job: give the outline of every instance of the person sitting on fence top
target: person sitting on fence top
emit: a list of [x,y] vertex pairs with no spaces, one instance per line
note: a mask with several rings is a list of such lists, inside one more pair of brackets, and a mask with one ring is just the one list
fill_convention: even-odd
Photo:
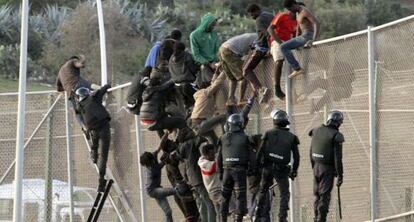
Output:
[[[107,84],[100,89],[91,94],[89,89],[85,87],[82,87],[76,90],[76,101],[75,112],[82,116],[84,127],[92,140],[91,147],[91,153],[90,153],[93,163],[98,164],[99,171],[99,181],[98,192],[103,192],[106,185],[105,175],[111,136],[110,129],[110,115],[106,109],[102,104],[103,97],[111,86]],[[101,156],[98,163],[98,145],[100,148],[100,152]]]
[[[157,66],[159,53],[160,49],[162,45],[163,41],[159,41],[155,42],[148,55],[145,63],[144,75],[145,76],[149,76],[151,72],[151,70]],[[182,35],[181,31],[177,29],[173,29],[169,35],[167,35],[165,39],[171,39],[177,41],[181,41]]]
[[56,83],[57,91],[62,92],[66,91],[68,95],[69,99],[71,99],[77,89],[81,87],[86,87],[91,89],[91,83],[87,81],[81,77],[80,70],[85,67],[86,59],[84,55],[78,56],[73,56],[68,59],[61,67],[58,74]]
[[180,30],[175,29],[162,41],[157,41],[154,45],[149,54],[146,61],[144,70],[134,75],[127,93],[127,107],[128,111],[134,114],[139,115],[142,102],[142,94],[144,89],[144,85],[142,83],[143,78],[149,77],[152,70],[158,67],[162,61],[165,63],[165,60],[169,59],[173,52],[173,46],[176,42],[181,40],[182,35]]
[[[257,37],[257,33],[246,33],[244,34],[238,35],[231,38],[225,42],[221,45],[219,51],[220,57],[220,61],[224,71],[230,81],[227,105],[236,105],[236,99],[235,94],[237,86],[237,82],[243,80],[243,75],[242,70],[243,62],[242,58],[248,54],[251,46]],[[245,88],[240,90],[240,101],[244,100]]]
[[279,99],[283,100],[285,99],[285,95],[281,89],[280,83],[281,79],[284,57],[281,51],[280,46],[283,42],[285,42],[291,39],[295,35],[296,31],[297,22],[295,13],[283,12],[278,12],[274,17],[270,25],[267,30],[269,34],[269,45],[271,45],[270,53],[271,53],[273,58],[275,62],[275,71],[274,75],[275,81],[275,94]]
[[300,3],[299,3],[294,0],[284,0],[284,7],[290,11],[295,14],[297,13],[297,19],[300,29],[301,35],[286,42],[282,43],[280,47],[282,52],[294,71],[289,75],[289,79],[299,75],[303,75],[305,72],[295,58],[291,50],[299,48],[303,46],[307,47],[311,47],[313,42],[319,36],[320,24],[317,18],[305,7]]
[[145,188],[147,193],[150,197],[155,199],[157,203],[163,211],[165,216],[165,222],[173,222],[172,210],[166,197],[177,194],[177,190],[174,188],[165,188],[161,186],[161,172],[162,168],[167,164],[161,160],[161,164],[158,160],[158,155],[162,148],[161,144],[165,142],[168,138],[169,133],[167,131],[161,139],[160,144],[156,151],[152,153],[148,152],[144,152],[140,157],[140,164],[146,168],[146,183]]
[[175,84],[178,92],[181,94],[184,101],[185,109],[187,111],[194,105],[195,101],[193,96],[196,90],[193,84],[196,78],[197,73],[199,68],[195,63],[193,59],[191,54],[185,50],[185,45],[181,42],[176,42],[174,46],[174,52],[169,61],[169,71],[171,75],[171,79]]
[[197,64],[201,65],[201,71],[197,79],[197,84],[201,89],[205,85],[209,85],[212,79],[213,74],[216,68],[215,63],[219,61],[218,56],[217,56],[220,44],[217,33],[214,29],[217,24],[217,20],[212,14],[208,13],[202,17],[200,25],[190,34],[190,38],[191,50],[193,57]]

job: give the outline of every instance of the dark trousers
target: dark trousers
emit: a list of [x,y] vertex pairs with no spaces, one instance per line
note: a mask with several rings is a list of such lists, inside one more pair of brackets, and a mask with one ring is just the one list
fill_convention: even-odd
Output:
[[262,86],[259,80],[254,72],[254,70],[265,57],[266,56],[266,52],[262,52],[257,50],[252,50],[249,55],[243,66],[243,72],[244,78],[248,80],[252,86],[255,91],[259,90]]
[[281,166],[271,165],[273,166],[268,166],[263,169],[262,179],[261,183],[261,187],[258,196],[258,204],[257,202],[258,207],[256,213],[256,217],[261,218],[265,218],[268,214],[266,207],[266,201],[268,193],[269,188],[273,183],[275,179],[278,184],[278,186],[280,193],[280,203],[279,214],[278,214],[280,222],[287,222],[287,218],[289,207],[290,194],[289,187],[289,182],[288,175],[290,170],[288,166]]
[[176,192],[174,188],[165,188],[159,187],[154,189],[149,192],[148,193],[149,196],[155,199],[157,203],[163,211],[165,215],[165,221],[168,222],[173,222],[172,212],[171,208],[167,199],[167,197],[175,194]]
[[[174,195],[174,199],[177,204],[185,217],[187,222],[198,221],[199,215],[199,214],[196,202],[191,192],[191,190],[188,194],[180,196],[176,195]],[[171,184],[171,185],[175,187],[179,182],[183,181],[183,178],[180,172],[178,167],[178,163],[174,164],[167,164],[166,166],[167,176]]]
[[223,200],[221,206],[220,212],[221,214],[222,222],[227,222],[227,216],[229,212],[229,206],[233,190],[235,191],[235,207],[236,221],[242,221],[243,217],[247,211],[247,199],[246,195],[247,177],[247,172],[246,168],[242,167],[238,168],[238,167],[232,168],[225,168],[223,173],[222,190],[222,194]]
[[314,218],[316,222],[326,222],[326,218],[329,211],[329,206],[331,198],[331,192],[333,188],[334,182],[334,174],[335,170],[334,166],[328,165],[321,163],[316,162],[313,167],[314,177],[314,194],[315,198],[314,207],[315,218]]
[[100,156],[98,162],[99,173],[100,179],[103,179],[106,173],[106,167],[108,158],[108,154],[110,145],[111,134],[110,131],[110,127],[109,123],[105,123],[101,128],[95,129],[90,130],[91,138],[92,142],[91,149],[95,151],[98,151],[98,147],[100,151]]
[[179,83],[181,84],[177,85],[176,86],[177,91],[181,94],[181,96],[184,101],[185,110],[187,110],[194,105],[195,101],[193,96],[196,91],[192,86],[190,83]]

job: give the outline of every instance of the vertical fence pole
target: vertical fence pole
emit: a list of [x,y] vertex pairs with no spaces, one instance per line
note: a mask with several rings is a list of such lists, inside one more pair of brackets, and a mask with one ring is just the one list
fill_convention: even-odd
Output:
[[[409,188],[405,188],[405,210],[406,212],[410,212],[412,210],[412,206],[413,200],[412,201],[413,195],[413,188],[411,187],[407,187]],[[409,216],[407,216],[405,220],[406,222],[410,222],[413,221],[413,216],[411,215]]]
[[19,80],[18,112],[17,120],[16,139],[16,166],[15,170],[14,191],[14,197],[13,220],[15,222],[22,222],[22,189],[24,169],[24,143],[25,121],[26,86],[27,64],[27,49],[28,27],[29,0],[23,0],[22,5],[21,30],[20,57]]
[[143,171],[142,167],[140,163],[140,156],[144,151],[144,149],[142,141],[141,126],[140,119],[138,115],[135,115],[136,136],[138,162],[139,182],[140,203],[141,217],[141,221],[147,221],[146,218],[146,207],[145,203],[144,186],[144,178]]
[[101,65],[101,84],[102,86],[108,83],[107,64],[106,44],[105,28],[104,24],[104,20],[103,9],[101,0],[96,0],[97,6],[97,10],[99,26],[100,44]]
[[377,210],[377,158],[376,135],[376,92],[375,59],[375,48],[374,34],[371,29],[371,25],[368,28],[368,61],[369,83],[369,118],[370,140],[370,174],[371,196],[371,221],[374,222],[376,218]]
[[72,131],[71,133],[70,119],[69,106],[68,93],[65,92],[65,109],[66,131],[66,135],[67,155],[67,162],[68,182],[68,187],[70,214],[70,222],[73,222],[74,215],[73,196],[73,192],[72,163],[72,152],[71,150],[72,146],[71,142]]
[[[293,102],[293,98],[292,83],[291,79],[288,78],[288,73],[286,73],[286,83],[285,81],[286,87],[286,111],[290,119],[291,124],[290,125],[290,130],[293,134],[294,133],[295,123],[294,124],[293,111],[293,105],[292,107]],[[295,185],[294,181],[290,180],[289,179],[290,187],[290,191],[291,195],[289,207],[290,209],[290,213],[289,217],[291,222],[295,222],[296,220],[296,212],[295,189]],[[290,66],[287,70],[290,72]],[[292,157],[291,162],[294,161]]]
[[[52,164],[52,149],[53,127],[53,112],[51,112],[47,119],[46,140],[45,154],[46,158],[45,165],[45,195],[44,199],[45,203],[44,215],[45,219],[46,222],[50,222],[52,219],[52,198],[53,196],[52,191],[53,187]],[[48,97],[48,107],[51,108],[52,106],[53,100],[53,96],[51,93]]]

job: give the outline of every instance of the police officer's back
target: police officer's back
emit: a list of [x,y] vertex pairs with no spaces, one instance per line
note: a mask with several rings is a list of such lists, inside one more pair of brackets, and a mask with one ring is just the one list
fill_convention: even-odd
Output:
[[227,216],[229,208],[229,203],[233,189],[235,190],[236,200],[236,207],[235,212],[236,216],[235,221],[242,221],[243,217],[247,210],[246,207],[246,191],[247,169],[254,169],[254,160],[251,154],[253,150],[251,147],[249,138],[244,132],[244,118],[239,114],[234,114],[229,117],[227,122],[228,126],[228,131],[219,139],[218,163],[219,173],[222,180],[222,193],[224,200],[221,206],[221,217],[223,222],[227,221]]
[[312,137],[311,146],[311,162],[314,174],[314,194],[316,199],[315,202],[315,221],[320,222],[324,222],[329,211],[330,197],[334,182],[334,177],[337,177],[337,186],[341,186],[343,179],[342,152],[342,143],[344,142],[344,138],[343,134],[339,132],[339,128],[343,121],[343,114],[338,111],[333,111],[329,113],[326,124],[324,124],[310,131],[308,135]]
[[[296,135],[290,132],[287,127],[290,123],[288,119],[288,115],[285,111],[276,109],[271,114],[275,128],[268,131],[264,134],[263,142],[258,155],[258,162],[263,168],[262,180],[259,194],[258,195],[258,205],[256,213],[256,221],[263,221],[269,209],[265,209],[266,195],[270,186],[273,184],[274,179],[276,180],[280,193],[279,222],[287,222],[287,215],[289,208],[289,201],[290,197],[289,186],[289,176],[292,180],[296,177],[300,158],[298,149],[299,141]],[[293,153],[293,168],[290,167],[291,157]]]

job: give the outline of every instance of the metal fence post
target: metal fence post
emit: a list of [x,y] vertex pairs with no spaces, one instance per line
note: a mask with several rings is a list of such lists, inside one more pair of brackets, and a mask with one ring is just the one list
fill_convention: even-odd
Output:
[[371,25],[368,28],[368,61],[369,83],[369,118],[370,140],[370,174],[371,196],[371,221],[374,222],[376,218],[377,214],[377,160],[376,132],[376,114],[377,110],[376,103],[376,92],[375,59],[375,48],[374,34],[371,29]]
[[70,214],[70,222],[73,222],[74,214],[73,197],[73,193],[72,168],[72,150],[71,152],[72,144],[71,137],[72,133],[71,130],[70,121],[69,106],[68,93],[65,92],[65,110],[66,130],[66,135],[67,155],[67,161],[68,181],[69,200]]
[[104,17],[103,12],[102,1],[100,0],[96,0],[97,6],[97,10],[99,27],[100,45],[101,65],[101,84],[102,86],[108,83],[107,64],[106,39],[105,32]]
[[[49,222],[52,218],[51,214],[52,212],[52,200],[53,196],[52,192],[53,186],[52,163],[52,149],[53,127],[53,112],[51,112],[47,120],[46,138],[45,155],[46,159],[45,164],[45,195],[44,199],[45,203],[44,213],[45,221]],[[53,99],[53,95],[49,93],[48,100],[48,108],[52,107]]]
[[[412,210],[412,206],[413,200],[412,201],[413,195],[413,188],[411,187],[409,187],[405,189],[405,210],[406,212],[410,212]],[[408,217],[404,220],[407,222],[409,222],[413,221],[413,219],[412,214],[411,216],[406,216]]]
[[[292,82],[288,77],[288,73],[286,73],[286,82],[285,80],[286,88],[286,111],[287,113],[290,118],[290,130],[293,134],[295,125],[293,115],[293,108],[292,103],[293,105],[292,90]],[[291,192],[290,204],[289,209],[290,207],[290,213],[289,217],[291,222],[295,222],[296,220],[296,212],[295,189],[295,185],[294,181],[290,180],[289,179],[290,187],[290,194]],[[286,70],[290,71],[290,67]],[[292,157],[291,162],[294,161]]]
[[22,222],[22,207],[23,185],[24,163],[24,148],[25,116],[26,94],[27,61],[28,30],[29,10],[29,0],[23,0],[21,8],[21,32],[20,55],[19,80],[18,114],[17,118],[16,141],[16,166],[15,170],[14,191],[13,218],[13,222]]
[[144,146],[143,148],[141,129],[140,119],[138,115],[135,115],[136,136],[138,162],[139,182],[140,203],[141,217],[141,221],[146,221],[146,209],[144,191],[144,180],[143,171],[142,167],[140,163],[140,156],[144,151]]

